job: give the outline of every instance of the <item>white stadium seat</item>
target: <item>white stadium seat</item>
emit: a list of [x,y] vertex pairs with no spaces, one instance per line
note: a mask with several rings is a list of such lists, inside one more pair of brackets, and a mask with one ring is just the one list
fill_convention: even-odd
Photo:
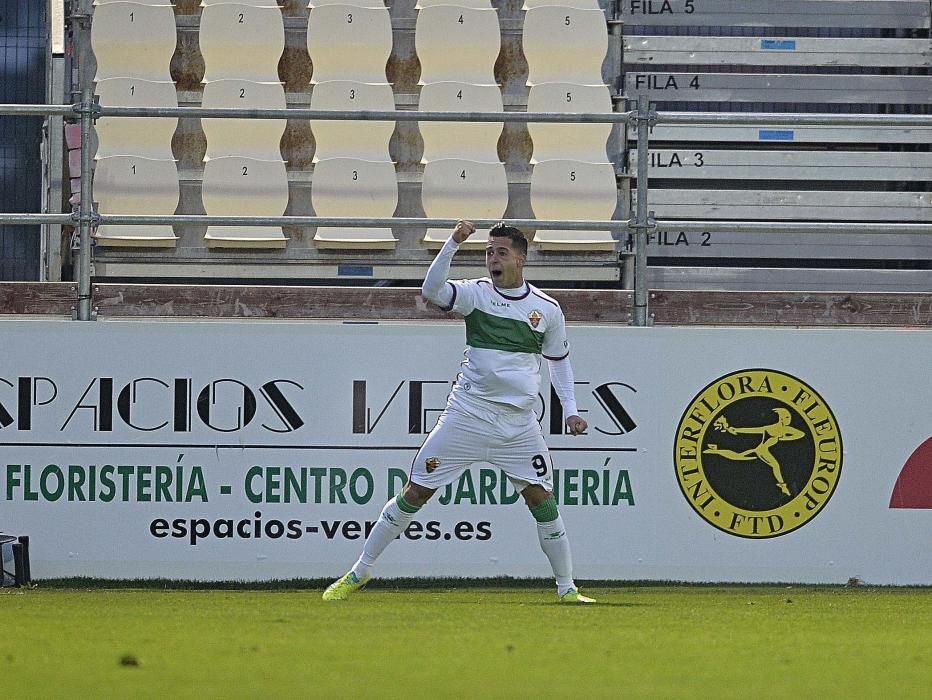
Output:
[[[592,162],[607,162],[606,146],[612,130],[612,123],[561,124],[557,123],[528,123],[528,128],[533,144],[532,164],[543,160],[578,160]],[[609,88],[605,84],[583,85],[567,83],[542,83],[530,86],[527,104],[527,112],[612,112],[612,103]]]
[[285,47],[283,18],[278,6],[256,7],[240,3],[212,4],[203,8],[200,23],[199,43],[205,66],[204,80],[208,82],[223,79],[242,79],[260,82],[274,82],[279,80],[278,64]]
[[580,84],[596,84],[602,82],[602,65],[608,51],[608,32],[605,14],[602,10],[582,9],[558,6],[540,6],[528,10],[525,15],[523,31],[523,48],[529,67],[528,86],[546,82],[568,82]]
[[386,6],[381,0],[312,0],[308,3],[307,7],[312,10],[319,7],[330,5],[343,5],[367,8],[380,8]]
[[449,5],[435,5],[423,8],[418,13],[415,29],[415,49],[421,64],[421,84],[449,81],[458,81],[486,85],[495,83],[493,70],[500,51],[501,39],[497,10],[492,9],[479,9]]
[[[395,127],[395,121],[311,120],[311,127],[316,142],[315,161],[339,157],[349,157],[375,161],[389,161],[389,142]],[[310,109],[319,110],[392,111],[395,105],[392,87],[387,83],[365,83],[349,80],[334,80],[314,84],[310,100]]]
[[567,7],[576,9],[599,10],[600,6],[598,0],[525,0],[522,9],[526,11],[535,8],[545,6],[556,6]]
[[[97,158],[94,174],[93,191],[100,214],[151,215],[171,215],[175,213],[179,200],[179,185],[176,162],[170,159],[156,159],[127,155],[111,155]],[[171,225],[134,226],[114,225],[101,225],[95,235],[98,244],[112,246],[170,247],[175,245],[176,238]]]
[[[253,7],[279,7],[279,0],[240,0],[240,4],[247,5]],[[231,0],[201,0],[200,7],[205,7],[213,5],[217,5],[230,4]]]
[[465,7],[475,9],[491,9],[491,0],[417,0],[416,9],[420,10],[427,7],[442,5],[454,5],[458,7]]
[[380,83],[386,80],[386,68],[392,47],[392,31],[390,14],[385,7],[362,7],[346,4],[318,6],[311,10],[308,20],[307,47],[313,66],[312,82],[317,83],[325,81],[347,79],[362,82]]
[[[508,201],[508,190],[505,166],[499,162],[477,162],[456,158],[429,161],[424,168],[422,187],[422,204],[428,218],[458,218],[465,212],[469,212],[469,216],[478,219],[499,219],[503,217]],[[428,229],[424,239],[427,244],[441,245],[449,236],[449,229]],[[465,243],[464,247],[484,247],[488,230],[480,230]]]
[[[172,159],[172,139],[178,123],[177,118],[157,117],[102,117],[96,121],[95,129],[98,139],[97,157],[132,154],[150,158],[168,160]],[[175,84],[170,81],[153,81],[126,77],[101,79],[94,88],[102,106],[141,107],[178,107]]]
[[557,2],[554,0],[524,0],[524,6],[520,9],[529,10],[538,7],[545,7],[548,5],[558,5],[561,7],[571,7],[578,10],[596,10],[600,9],[599,4],[599,0],[561,0]]
[[[207,215],[240,216],[283,216],[288,204],[288,185],[285,164],[280,160],[261,160],[236,156],[226,156],[206,160],[202,184],[202,199]],[[204,239],[209,247],[233,247],[280,248],[285,246],[286,240],[281,228],[241,226],[210,226]]]
[[[423,163],[446,158],[460,158],[483,162],[499,162],[497,145],[503,129],[503,122],[481,122],[476,123],[421,121],[418,126],[424,142]],[[503,112],[501,89],[496,85],[476,85],[460,82],[449,81],[423,85],[420,94],[418,110],[443,112],[450,111]]]
[[170,64],[177,42],[174,7],[166,1],[156,5],[133,2],[114,2],[103,4],[95,4],[91,25],[91,46],[97,62],[97,72],[95,80],[100,81],[107,78],[133,76],[155,81],[171,81]]
[[[611,220],[617,205],[617,190],[614,167],[611,163],[590,163],[568,160],[551,160],[537,163],[533,168],[530,185],[531,206],[537,219],[566,220]],[[544,249],[573,251],[600,250],[613,250],[616,244],[610,231],[541,230],[535,234],[534,242]]]
[[[201,123],[207,139],[207,159],[225,156],[242,156],[262,160],[281,160],[280,142],[287,123],[286,119],[257,119],[253,120],[210,118],[202,118]],[[286,109],[286,99],[282,84],[278,82],[259,82],[231,79],[205,82],[201,106],[208,108],[239,108],[246,109],[263,108]]]
[[[316,215],[322,217],[393,217],[398,202],[398,188],[394,164],[389,161],[370,161],[354,158],[329,158],[318,162],[314,166],[311,190],[311,200]],[[318,227],[313,241],[319,248],[366,249],[393,249],[397,241],[390,228]]]

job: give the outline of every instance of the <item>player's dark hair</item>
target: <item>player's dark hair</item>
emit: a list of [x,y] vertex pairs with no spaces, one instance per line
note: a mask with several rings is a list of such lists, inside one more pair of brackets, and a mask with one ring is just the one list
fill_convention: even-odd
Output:
[[525,256],[528,250],[528,242],[523,232],[516,228],[505,224],[503,221],[493,226],[489,231],[489,235],[493,237],[506,237],[510,239],[513,250]]

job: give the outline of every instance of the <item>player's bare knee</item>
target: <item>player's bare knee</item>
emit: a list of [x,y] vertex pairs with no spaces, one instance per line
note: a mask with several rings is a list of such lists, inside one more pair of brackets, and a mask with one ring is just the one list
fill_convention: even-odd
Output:
[[434,489],[422,486],[411,481],[405,485],[403,492],[403,497],[407,503],[417,507],[421,507],[432,497],[436,490]]
[[526,504],[529,508],[533,508],[548,500],[553,494],[540,484],[531,484],[521,491],[521,494],[524,499]]

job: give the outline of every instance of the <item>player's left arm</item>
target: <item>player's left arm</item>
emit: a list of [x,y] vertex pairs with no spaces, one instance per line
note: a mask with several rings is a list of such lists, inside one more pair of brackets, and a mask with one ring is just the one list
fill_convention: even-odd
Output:
[[547,360],[552,385],[563,406],[563,411],[566,425],[571,435],[578,435],[584,433],[588,427],[586,421],[578,415],[578,410],[575,397],[575,385],[573,369],[569,357],[569,346],[566,334],[565,321],[562,311],[558,311],[552,321],[548,326],[544,336],[543,355]]
[[574,375],[571,363],[568,356],[558,360],[548,359],[551,382],[562,404],[566,425],[571,435],[578,435],[584,433],[588,427],[586,421],[579,416],[575,398],[574,381]]

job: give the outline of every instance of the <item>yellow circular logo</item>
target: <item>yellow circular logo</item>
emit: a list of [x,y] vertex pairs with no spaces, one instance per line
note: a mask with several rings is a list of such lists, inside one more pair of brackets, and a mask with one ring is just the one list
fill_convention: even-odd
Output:
[[705,387],[687,407],[678,425],[674,449],[677,479],[687,501],[702,518],[722,531],[745,538],[769,538],[784,535],[803,526],[821,512],[835,491],[842,468],[842,441],[837,422],[826,402],[813,388],[791,375],[771,369],[748,369],[725,375]]

